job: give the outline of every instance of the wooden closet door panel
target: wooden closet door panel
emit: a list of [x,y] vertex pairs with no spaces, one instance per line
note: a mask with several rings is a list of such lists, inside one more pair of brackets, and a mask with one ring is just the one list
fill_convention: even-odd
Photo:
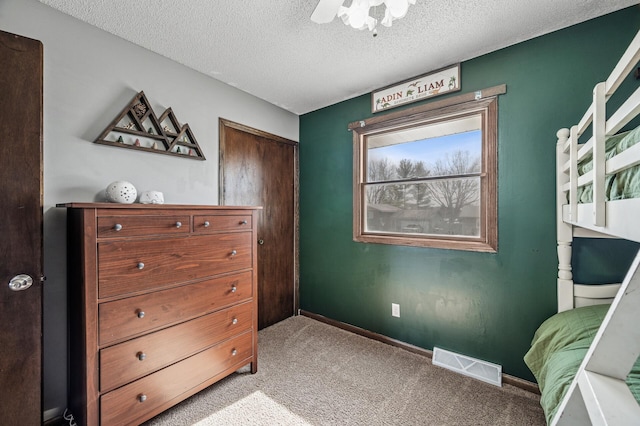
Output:
[[263,328],[296,314],[297,307],[297,143],[244,126],[221,120],[221,203],[228,205],[259,205],[264,207],[258,214],[258,282],[259,328]]
[[[2,70],[0,74],[0,170],[2,219],[0,223],[0,252],[2,256],[0,263],[0,323],[4,325],[0,329],[0,413],[3,424],[42,424],[42,284],[40,280],[43,274],[42,233],[43,220],[42,201],[42,150],[43,60],[43,45],[39,41],[0,31],[0,54]],[[34,281],[32,286],[20,291],[12,291],[7,284],[18,274],[28,274]]]

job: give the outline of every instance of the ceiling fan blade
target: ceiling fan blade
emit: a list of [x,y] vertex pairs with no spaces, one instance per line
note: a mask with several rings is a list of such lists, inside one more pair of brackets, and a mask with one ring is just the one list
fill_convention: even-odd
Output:
[[327,23],[331,22],[336,15],[339,7],[343,4],[344,0],[319,0],[319,2],[311,16],[311,20],[316,23],[321,24]]

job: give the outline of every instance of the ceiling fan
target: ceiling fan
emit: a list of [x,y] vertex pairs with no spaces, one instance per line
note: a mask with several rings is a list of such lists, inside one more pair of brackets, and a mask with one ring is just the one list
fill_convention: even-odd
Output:
[[344,0],[319,0],[318,4],[311,16],[312,21],[319,24],[330,23],[336,15],[341,18],[344,23],[356,29],[362,30],[367,28],[375,34],[375,30],[378,20],[370,15],[370,8],[379,6],[384,3],[385,7],[385,12],[384,17],[381,22],[384,26],[390,27],[393,20],[399,19],[405,16],[408,10],[410,4],[415,6],[416,0],[352,0],[350,7],[343,7]]

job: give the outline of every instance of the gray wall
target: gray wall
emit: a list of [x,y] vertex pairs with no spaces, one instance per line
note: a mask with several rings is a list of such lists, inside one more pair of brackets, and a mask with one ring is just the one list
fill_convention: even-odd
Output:
[[[46,283],[44,289],[44,399],[45,419],[60,413],[66,406],[67,374],[79,374],[67,362],[65,211],[54,207],[58,203],[77,201],[100,201],[103,190],[111,181],[123,179],[130,181],[140,190],[153,189],[163,191],[167,204],[218,204],[218,117],[225,118],[293,140],[298,140],[299,120],[297,116],[213,79],[54,10],[34,0],[3,0],[0,4],[0,29],[42,41],[44,48],[44,245]],[[171,106],[179,121],[189,124],[207,159],[198,161],[98,145],[92,142],[140,89],[144,91],[157,115]]]

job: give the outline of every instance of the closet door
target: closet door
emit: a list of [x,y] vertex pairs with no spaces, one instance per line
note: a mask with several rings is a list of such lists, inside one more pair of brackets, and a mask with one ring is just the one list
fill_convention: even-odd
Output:
[[297,245],[298,239],[298,195],[297,142],[286,139],[236,123],[220,119],[220,204],[234,206],[263,206],[258,213],[258,317],[259,330],[296,314],[298,307],[297,269],[298,265]]
[[[2,61],[2,71],[0,75],[0,205],[3,209],[0,226],[0,311],[0,410],[3,425],[37,425],[42,423],[42,288],[40,279],[43,271],[42,242],[42,155],[43,47],[39,41],[0,31],[0,57]],[[29,278],[33,281],[29,287]]]

